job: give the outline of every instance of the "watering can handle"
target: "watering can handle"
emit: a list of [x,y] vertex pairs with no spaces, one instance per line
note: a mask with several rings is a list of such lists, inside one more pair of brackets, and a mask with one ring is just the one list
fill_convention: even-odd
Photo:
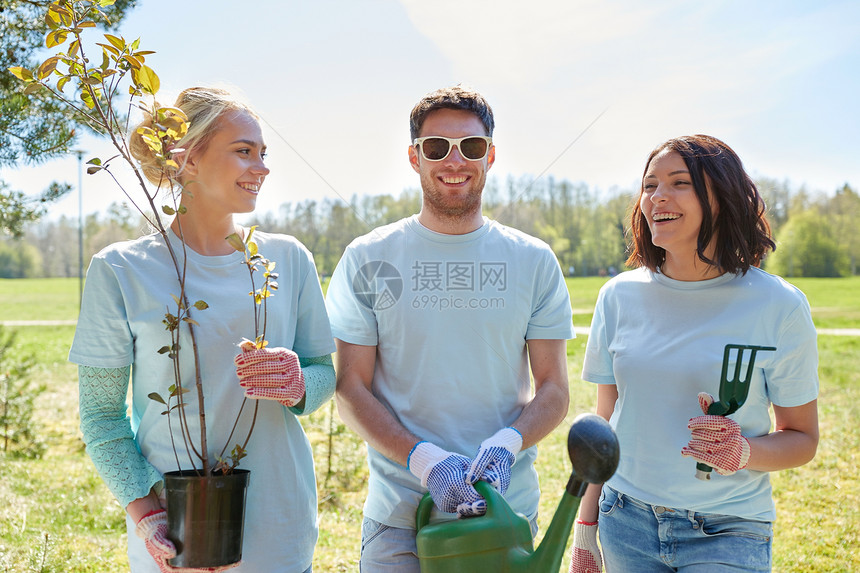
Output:
[[[487,510],[485,515],[492,514],[500,503],[507,503],[502,495],[488,483],[480,479],[473,485],[478,492],[487,502]],[[432,498],[429,492],[426,492],[419,503],[416,513],[416,533],[429,523],[434,503]]]
[[416,533],[429,523],[430,517],[434,503],[432,498],[429,492],[426,492],[419,503],[416,514]]

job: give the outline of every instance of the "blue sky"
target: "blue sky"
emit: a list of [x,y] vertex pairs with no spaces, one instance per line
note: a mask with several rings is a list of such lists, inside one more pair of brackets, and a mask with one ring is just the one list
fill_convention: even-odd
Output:
[[[671,136],[702,132],[722,138],[739,153],[750,173],[789,181],[793,186],[831,193],[845,182],[860,188],[860,3],[853,1],[810,1],[554,0],[313,0],[193,1],[141,0],[120,31],[128,39],[141,37],[141,47],[158,52],[146,60],[161,77],[163,103],[171,103],[179,90],[192,85],[222,85],[239,88],[264,119],[271,173],[258,200],[258,211],[276,211],[283,202],[396,193],[419,183],[407,160],[409,110],[422,95],[438,87],[460,83],[472,85],[485,95],[495,111],[497,159],[491,173],[502,181],[509,175],[548,176],[586,184],[606,194],[635,187],[650,149]],[[78,186],[78,160],[69,157],[34,168],[1,171],[12,187],[36,194],[56,178]],[[96,212],[122,197],[105,177],[83,175],[83,212]],[[110,153],[105,143],[89,138],[80,142],[86,158]],[[53,206],[49,214],[77,216],[77,194]]]

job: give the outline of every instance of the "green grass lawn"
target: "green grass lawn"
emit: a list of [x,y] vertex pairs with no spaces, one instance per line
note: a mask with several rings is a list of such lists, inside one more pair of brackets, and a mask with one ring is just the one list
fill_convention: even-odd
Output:
[[[39,397],[37,414],[40,434],[49,446],[42,460],[0,459],[0,572],[126,572],[124,513],[98,477],[81,444],[78,427],[76,368],[65,360],[75,327],[69,326],[17,326],[19,350],[35,354],[38,364],[33,374],[47,385],[47,391]],[[819,336],[821,392],[820,403],[821,441],[816,459],[800,468],[772,474],[778,513],[774,545],[774,570],[782,572],[860,572],[860,479],[855,479],[860,453],[860,433],[855,422],[860,415],[860,337]],[[303,421],[314,448],[320,503],[320,539],[314,561],[315,572],[357,571],[361,516],[366,476],[363,443],[345,427],[330,404]],[[595,389],[579,378],[586,337],[581,335],[567,344],[572,404],[567,419],[541,443],[538,462],[543,494],[539,519],[540,538],[550,521],[570,473],[565,444],[569,425],[578,413],[594,411]],[[74,320],[77,306],[77,279],[0,280],[0,320]],[[860,278],[845,279],[800,279],[793,281],[807,293],[819,328],[860,328]],[[569,279],[576,326],[588,326],[597,291],[605,278]],[[567,571],[567,552],[561,570]]]

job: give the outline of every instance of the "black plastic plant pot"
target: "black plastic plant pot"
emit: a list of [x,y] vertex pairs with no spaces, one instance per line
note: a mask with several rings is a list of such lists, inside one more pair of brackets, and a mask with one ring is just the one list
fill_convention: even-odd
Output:
[[174,567],[199,568],[225,566],[240,561],[242,556],[243,533],[246,493],[250,474],[249,470],[233,470],[229,475],[200,475],[191,469],[164,473],[164,477],[167,505],[168,536],[176,546],[177,556],[167,562]]

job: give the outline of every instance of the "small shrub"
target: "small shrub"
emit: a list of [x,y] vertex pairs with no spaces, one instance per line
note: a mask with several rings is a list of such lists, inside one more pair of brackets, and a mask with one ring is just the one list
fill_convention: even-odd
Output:
[[34,357],[30,355],[15,355],[16,350],[14,345],[16,334],[12,332],[5,332],[0,326],[0,449],[4,456],[11,456],[29,458],[38,458],[44,453],[46,446],[37,433],[37,426],[33,419],[34,401],[45,389],[45,385],[36,385],[29,376],[29,372],[35,363]]

